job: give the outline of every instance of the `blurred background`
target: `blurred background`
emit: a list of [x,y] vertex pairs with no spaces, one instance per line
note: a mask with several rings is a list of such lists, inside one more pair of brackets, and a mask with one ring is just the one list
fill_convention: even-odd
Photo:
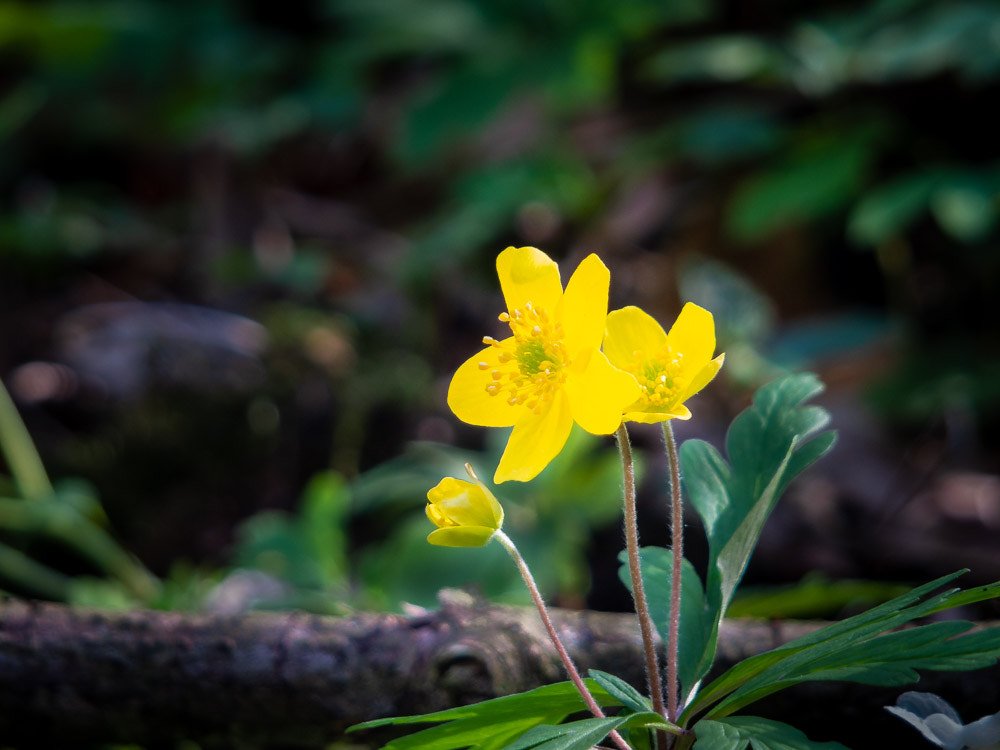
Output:
[[[561,262],[564,280],[587,253],[597,252],[612,270],[612,307],[638,303],[668,326],[685,300],[713,310],[727,365],[678,432],[717,443],[757,386],[787,370],[814,369],[829,386],[822,399],[842,437],[836,450],[793,487],[766,530],[738,614],[829,616],[893,593],[897,586],[970,566],[969,584],[1000,579],[1000,252],[1000,147],[994,106],[1000,93],[1000,5],[986,0],[867,0],[811,3],[704,0],[319,0],[279,3],[249,0],[0,0],[0,378],[11,398],[0,395],[0,589],[12,594],[111,607],[145,606],[226,612],[286,606],[329,612],[433,604],[437,588],[472,584],[498,601],[527,601],[502,549],[442,550],[425,544],[424,491],[468,460],[491,476],[506,436],[458,423],[443,402],[450,375],[500,324],[494,256],[507,245],[537,245]],[[563,605],[625,610],[630,602],[616,575],[620,470],[612,441],[575,433],[565,453],[534,483],[499,487],[509,525],[551,599]],[[638,429],[644,543],[666,543],[665,476],[657,432]],[[705,554],[694,517],[687,546],[695,563]]]

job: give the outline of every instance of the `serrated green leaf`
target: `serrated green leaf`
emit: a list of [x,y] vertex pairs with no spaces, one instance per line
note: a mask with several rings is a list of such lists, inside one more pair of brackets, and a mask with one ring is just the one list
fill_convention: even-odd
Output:
[[965,571],[960,571],[935,580],[855,616],[826,626],[775,649],[746,659],[726,671],[701,691],[696,702],[686,710],[683,718],[702,710],[763,672],[777,662],[815,646],[822,646],[843,636],[856,633],[873,624],[884,623],[877,632],[883,632],[901,621],[899,613],[920,600],[923,596],[953,580]]
[[844,680],[877,685],[899,685],[919,679],[918,669],[950,671],[981,668],[994,663],[1000,654],[1000,627],[961,635],[972,627],[971,623],[956,621],[934,623],[896,632],[888,632],[939,609],[957,594],[956,590],[948,590],[920,601],[926,595],[959,574],[953,574],[916,589],[910,593],[855,617],[819,630],[782,648],[744,661],[706,687],[692,711],[699,711],[728,692],[733,691],[706,714],[707,719],[724,716],[790,685],[809,680]]
[[652,703],[650,699],[642,694],[635,688],[617,676],[598,670],[592,669],[587,672],[591,678],[628,709],[637,713],[653,711]]
[[824,389],[822,383],[813,374],[792,374],[759,388],[751,406],[735,419],[727,435],[726,446],[731,466],[712,447],[701,441],[689,440],[680,448],[685,485],[692,504],[701,517],[709,539],[709,564],[704,596],[707,603],[707,634],[696,667],[690,672],[687,685],[692,685],[707,673],[714,661],[719,626],[745,570],[764,524],[782,491],[795,476],[830,449],[835,439],[834,433],[818,433],[829,422],[829,415],[821,407],[801,405]]
[[938,611],[945,609],[949,609],[995,598],[1000,597],[1000,580],[990,584],[958,592],[949,598],[947,602],[941,605],[940,610],[932,610],[932,613]]
[[[683,560],[681,575],[681,607],[679,629],[678,676],[685,692],[690,690],[701,676],[699,668],[712,627],[708,608],[700,579],[690,562]],[[671,550],[660,547],[645,547],[640,549],[640,564],[651,617],[664,644],[669,644],[670,591],[673,563]],[[619,575],[625,585],[631,590],[631,581],[625,550],[619,556],[621,564]]]
[[697,738],[695,746],[699,750],[743,750],[752,743],[754,750],[848,750],[838,742],[815,742],[810,740],[799,730],[784,723],[752,716],[728,717],[722,720],[702,720],[694,728]]

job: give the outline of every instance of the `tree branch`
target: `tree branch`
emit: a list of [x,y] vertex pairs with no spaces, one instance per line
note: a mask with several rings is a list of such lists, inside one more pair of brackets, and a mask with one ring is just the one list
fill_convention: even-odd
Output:
[[[0,604],[0,736],[8,747],[82,746],[87,743],[122,742],[169,746],[171,740],[190,739],[206,747],[320,747],[339,738],[348,726],[367,719],[432,711],[563,680],[561,665],[534,610],[490,606],[459,592],[443,592],[441,610],[423,615],[363,614],[338,619],[298,613],[262,613],[231,617],[145,611],[118,613],[12,601]],[[635,685],[644,685],[642,649],[633,615],[553,610],[553,622],[570,653],[583,670],[595,668],[614,673]],[[773,647],[807,631],[811,624],[725,623],[719,644],[722,665]],[[906,688],[870,690],[821,686],[820,712],[834,729],[845,708],[878,712]],[[993,668],[970,689],[968,672],[953,676],[945,683],[998,708],[1000,683]],[[786,693],[789,716],[801,727],[803,699],[801,690]]]

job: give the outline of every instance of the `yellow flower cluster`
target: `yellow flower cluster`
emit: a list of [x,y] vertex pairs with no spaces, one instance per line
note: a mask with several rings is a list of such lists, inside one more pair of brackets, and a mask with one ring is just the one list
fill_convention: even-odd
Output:
[[497,269],[507,308],[498,318],[510,328],[511,335],[505,339],[483,338],[488,347],[466,361],[456,372],[448,393],[448,405],[461,420],[475,425],[514,428],[493,480],[531,480],[561,451],[574,422],[593,434],[613,434],[623,421],[658,422],[673,418],[688,419],[691,415],[684,402],[716,376],[725,355],[712,358],[716,343],[712,313],[687,303],[669,333],[641,309],[633,306],[607,313],[610,272],[595,254],[583,259],[563,291],[558,266],[544,253],[532,247],[508,248],[497,256]]
[[[632,306],[607,313],[610,271],[594,253],[583,260],[563,288],[557,263],[534,247],[508,248],[499,254],[496,265],[507,308],[498,318],[510,328],[510,336],[499,340],[487,335],[482,342],[487,347],[461,365],[451,381],[446,401],[459,419],[483,427],[514,427],[493,479],[497,484],[509,480],[527,481],[537,476],[563,448],[574,422],[595,435],[613,434],[624,421],[652,423],[692,417],[684,402],[707,385],[721,368],[725,355],[712,356],[716,346],[713,316],[707,310],[688,302],[668,333],[642,309]],[[483,545],[502,524],[502,509],[484,486],[448,478],[428,493],[427,514],[439,528],[430,535],[432,543],[465,546]],[[445,510],[457,506],[475,513],[466,517]],[[472,529],[468,544],[462,544],[459,528]]]

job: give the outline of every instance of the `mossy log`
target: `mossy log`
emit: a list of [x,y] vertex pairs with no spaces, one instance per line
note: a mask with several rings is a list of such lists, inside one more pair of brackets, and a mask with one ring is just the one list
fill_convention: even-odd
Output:
[[[174,747],[177,740],[191,740],[205,747],[322,747],[341,738],[346,727],[366,719],[439,710],[564,679],[560,664],[533,610],[487,605],[458,592],[446,592],[437,611],[407,615],[360,613],[343,619],[299,613],[254,613],[235,617],[147,611],[109,612],[10,600],[0,604],[0,744],[12,747],[83,747],[105,743],[134,743],[152,747]],[[872,689],[829,683],[806,689],[798,688],[769,699],[765,712],[803,727],[817,720],[828,730],[814,738],[846,740],[843,722],[887,721],[899,740],[912,741],[905,727],[880,709],[906,688]],[[581,669],[598,668],[642,686],[645,682],[634,616],[558,609],[552,618]],[[805,623],[726,622],[720,639],[720,667],[776,646],[816,626]],[[964,711],[963,699],[992,712],[1000,707],[1000,673],[992,669],[935,679],[932,685]]]

